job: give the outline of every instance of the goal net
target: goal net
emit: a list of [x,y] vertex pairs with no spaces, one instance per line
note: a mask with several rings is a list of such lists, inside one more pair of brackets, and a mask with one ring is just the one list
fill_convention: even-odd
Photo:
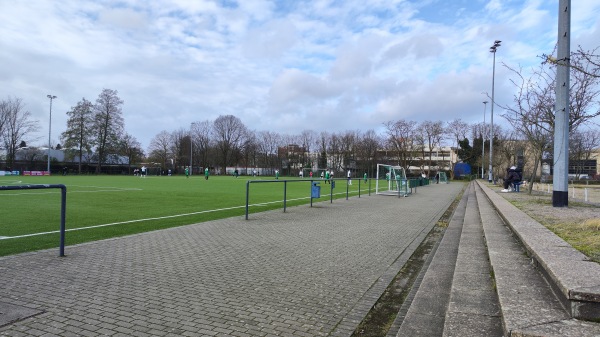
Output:
[[376,187],[376,194],[406,196],[409,194],[408,182],[406,176],[404,168],[400,166],[395,166],[383,164],[377,164]]

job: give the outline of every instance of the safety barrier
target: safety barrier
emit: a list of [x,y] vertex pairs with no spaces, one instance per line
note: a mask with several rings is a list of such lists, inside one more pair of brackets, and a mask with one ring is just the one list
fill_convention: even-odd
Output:
[[65,226],[66,204],[66,186],[61,184],[50,184],[46,185],[27,185],[5,186],[0,186],[0,190],[16,190],[39,189],[48,189],[57,188],[61,189],[61,216],[60,231],[60,235],[59,256],[64,258],[65,234]]
[[[310,182],[310,207],[312,207],[313,199],[321,197],[321,188],[320,183],[327,180],[312,179],[297,179],[295,180],[248,180],[246,183],[246,196],[245,215],[245,219],[248,220],[249,212],[250,184],[257,183],[283,183],[283,210],[285,213],[287,206],[287,183],[305,183]],[[333,201],[333,190],[336,186],[336,182],[346,182],[346,200],[348,200],[350,192],[349,189],[349,182],[351,181],[358,182],[358,197],[361,198],[361,182],[365,179],[355,179],[334,178],[326,181],[330,182],[330,190],[329,195],[331,204]],[[369,196],[371,193],[371,180],[368,179],[369,186],[368,190]]]

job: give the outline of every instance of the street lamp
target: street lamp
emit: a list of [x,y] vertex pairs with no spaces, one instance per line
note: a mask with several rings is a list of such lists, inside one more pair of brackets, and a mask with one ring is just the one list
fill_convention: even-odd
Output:
[[494,135],[493,114],[495,102],[494,99],[494,93],[495,71],[495,57],[497,48],[500,46],[501,41],[496,39],[492,47],[490,47],[490,52],[493,53],[493,69],[492,86],[491,109],[490,144],[489,168],[488,177],[488,182],[492,183],[493,179],[493,173],[492,175],[493,165],[492,161],[493,159],[493,139]]
[[48,94],[47,96],[50,100],[50,106],[49,125],[49,134],[48,147],[47,170],[49,176],[50,174],[50,163],[51,135],[51,128],[52,108],[52,101],[58,97],[53,95]]
[[192,121],[191,125],[189,139],[190,137],[190,175],[194,174],[193,173],[193,128],[196,123]]
[[481,178],[484,179],[484,167],[485,147],[485,140],[486,126],[485,122],[486,110],[488,101],[485,101],[483,102],[484,106],[483,123],[482,142],[482,154],[481,173]]

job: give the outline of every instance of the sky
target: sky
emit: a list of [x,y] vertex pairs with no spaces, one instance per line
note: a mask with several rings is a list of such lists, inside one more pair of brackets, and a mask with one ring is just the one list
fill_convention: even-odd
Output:
[[[552,54],[557,40],[558,0],[156,0],[150,1],[118,0],[0,0],[0,99],[12,97],[22,98],[25,107],[40,124],[39,132],[28,136],[27,145],[46,146],[50,123],[52,144],[60,143],[60,133],[66,130],[67,112],[83,98],[94,102],[104,88],[115,90],[124,102],[122,109],[126,130],[147,150],[152,138],[162,131],[189,130],[192,122],[212,121],[221,115],[235,115],[251,130],[295,135],[305,130],[335,132],[354,130],[383,132],[383,122],[399,120],[448,122],[459,118],[469,124],[490,120],[490,104],[485,107],[482,101],[490,101],[493,77],[497,104],[509,104],[516,89],[510,83],[511,73],[502,64],[529,69],[540,64],[542,54]],[[571,21],[571,49],[600,47],[600,0],[573,0]],[[496,39],[502,42],[496,53],[495,74],[493,54],[488,51]],[[501,125],[501,109],[495,106],[494,123]],[[53,100],[51,124],[48,94],[58,96]]]

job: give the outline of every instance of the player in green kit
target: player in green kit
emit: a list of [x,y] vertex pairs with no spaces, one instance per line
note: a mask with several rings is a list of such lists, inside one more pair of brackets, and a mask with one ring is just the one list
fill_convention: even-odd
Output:
[[329,178],[330,180],[330,174],[328,170],[326,171],[325,172],[325,183],[330,183]]
[[207,167],[206,166],[204,174],[205,176],[205,180],[208,180],[209,176],[209,168]]

